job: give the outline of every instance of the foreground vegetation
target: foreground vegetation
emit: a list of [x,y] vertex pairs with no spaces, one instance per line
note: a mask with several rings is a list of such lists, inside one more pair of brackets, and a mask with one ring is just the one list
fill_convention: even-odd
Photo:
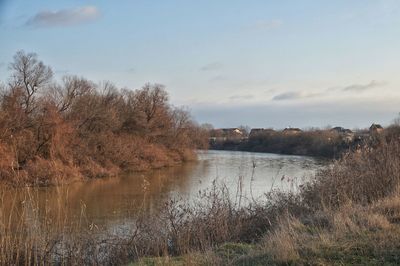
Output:
[[[230,235],[225,242],[215,243],[209,249],[186,253],[178,257],[163,257],[142,259],[134,265],[355,265],[400,265],[400,189],[400,144],[398,140],[381,143],[374,148],[364,146],[359,152],[346,154],[330,168],[320,171],[313,180],[300,188],[300,193],[295,195],[273,192],[267,195],[269,201],[263,204],[257,203],[257,215],[247,213],[246,218],[257,216],[265,221],[260,223],[250,220],[253,235],[250,240],[243,236]],[[247,227],[238,230],[247,233]],[[241,219],[234,219],[234,223],[240,223]]]
[[140,90],[120,90],[108,82],[97,84],[76,76],[65,76],[60,84],[54,80],[51,68],[40,62],[35,54],[27,54],[21,51],[15,55],[10,67],[12,74],[7,85],[0,86],[0,180],[15,184],[24,184],[45,185],[54,183],[74,181],[74,179],[93,178],[115,175],[122,170],[143,170],[173,165],[194,158],[194,148],[207,146],[206,135],[193,121],[186,110],[173,107],[168,100],[168,96],[163,86],[147,84]]
[[400,261],[400,187],[400,143],[397,137],[390,140],[383,140],[373,147],[367,146],[354,153],[348,153],[330,167],[321,171],[309,182],[302,185],[297,193],[286,193],[274,190],[266,194],[265,198],[256,200],[246,198],[236,191],[228,191],[226,187],[217,185],[202,193],[194,204],[178,200],[167,201],[158,212],[149,212],[145,210],[136,213],[133,224],[121,234],[109,232],[85,219],[84,205],[81,219],[77,222],[66,215],[63,198],[68,197],[68,191],[61,190],[55,199],[61,203],[59,208],[49,209],[38,204],[29,189],[25,190],[23,199],[17,197],[15,192],[6,188],[1,191],[0,242],[0,263],[5,265],[12,264],[99,264],[118,265],[130,262],[135,265],[283,265],[291,264],[348,265],[354,264],[385,265],[398,265]]

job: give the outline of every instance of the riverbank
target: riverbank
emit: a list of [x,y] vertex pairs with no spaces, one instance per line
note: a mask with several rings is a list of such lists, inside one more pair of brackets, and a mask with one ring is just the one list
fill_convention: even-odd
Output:
[[206,134],[193,120],[188,111],[170,105],[168,93],[161,84],[146,84],[140,89],[134,90],[120,89],[109,82],[97,84],[78,76],[65,76],[61,82],[54,80],[52,70],[37,58],[36,54],[18,51],[10,65],[11,73],[10,81],[0,88],[0,181],[9,183],[16,186],[44,186],[94,178],[114,176],[124,171],[140,171],[171,166],[193,159],[195,148],[207,148]]
[[[6,221],[12,221],[8,215],[2,216],[2,243],[6,243],[0,250],[0,259],[3,264],[40,264],[44,263],[87,264],[124,264],[128,262],[150,265],[158,264],[187,265],[211,264],[262,265],[268,263],[283,265],[288,263],[301,264],[309,263],[344,264],[363,263],[396,265],[400,262],[398,242],[400,219],[400,142],[382,143],[373,149],[365,148],[356,153],[348,153],[330,167],[322,170],[309,183],[301,185],[298,193],[271,191],[262,199],[243,198],[239,187],[233,198],[225,186],[215,185],[199,194],[201,200],[192,205],[188,201],[170,200],[164,204],[161,212],[137,212],[132,218],[123,237],[110,231],[108,235],[99,238],[98,231],[102,228],[82,218],[75,226],[68,226],[68,217],[61,211],[55,220],[47,219],[40,223],[29,223],[34,215],[31,206],[38,206],[27,193],[24,212],[13,212],[21,221],[11,224]],[[48,227],[50,222],[59,224],[58,230]],[[82,232],[76,235],[77,227],[87,228]],[[60,193],[58,197],[67,195]]]

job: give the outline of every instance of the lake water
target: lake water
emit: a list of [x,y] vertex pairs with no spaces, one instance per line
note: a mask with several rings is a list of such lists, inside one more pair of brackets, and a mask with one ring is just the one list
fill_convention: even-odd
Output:
[[[198,161],[187,163],[181,166],[156,170],[148,172],[126,174],[119,177],[101,179],[75,183],[61,187],[37,188],[29,188],[29,193],[23,193],[23,198],[18,198],[17,207],[25,208],[25,213],[32,213],[32,220],[41,220],[41,215],[52,213],[71,218],[77,221],[83,219],[87,222],[113,230],[128,223],[135,212],[141,207],[150,212],[157,211],[161,204],[171,198],[180,198],[190,201],[198,197],[199,192],[211,187],[214,181],[218,184],[225,184],[232,195],[236,194],[240,182],[243,195],[248,198],[259,198],[271,189],[296,190],[296,185],[314,174],[316,170],[324,166],[326,162],[309,157],[301,156],[292,156],[261,153],[226,151],[198,151]],[[3,204],[14,197],[4,197]],[[29,199],[34,199],[34,204],[26,205]],[[19,197],[17,192],[15,197]]]

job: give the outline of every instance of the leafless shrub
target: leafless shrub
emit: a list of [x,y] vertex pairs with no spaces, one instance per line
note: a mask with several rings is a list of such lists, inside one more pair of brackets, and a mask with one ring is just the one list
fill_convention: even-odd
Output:
[[[1,90],[0,107],[0,143],[12,158],[4,159],[0,166],[1,179],[11,183],[29,183],[52,184],[57,180],[68,181],[68,178],[81,177],[100,177],[114,175],[123,170],[144,170],[174,165],[193,158],[195,148],[206,147],[207,135],[194,123],[187,110],[173,107],[168,101],[168,95],[163,86],[158,84],[147,84],[141,89],[133,91],[121,91],[109,82],[97,84],[75,76],[64,77],[62,83],[58,84],[52,80],[52,70],[39,61],[36,54],[19,51],[10,65],[12,72],[10,83]],[[40,171],[40,165],[44,165],[44,159],[47,165],[58,166],[46,172]],[[78,173],[77,175],[67,177],[68,173]]]
[[304,186],[302,194],[306,202],[311,205],[330,207],[340,206],[350,201],[363,204],[367,204],[391,195],[396,190],[400,180],[400,144],[398,140],[394,140],[387,142],[382,142],[378,145],[374,147],[366,146],[354,153],[348,153],[330,167],[319,172],[314,181]]

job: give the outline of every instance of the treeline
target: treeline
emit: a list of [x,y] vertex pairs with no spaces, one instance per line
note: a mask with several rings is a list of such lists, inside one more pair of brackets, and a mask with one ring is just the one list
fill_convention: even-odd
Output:
[[275,132],[266,134],[260,134],[256,136],[251,136],[247,139],[239,141],[240,140],[228,140],[211,142],[211,148],[219,150],[236,150],[258,152],[264,152],[281,154],[302,155],[307,155],[327,157],[335,157],[345,150],[348,150],[350,146],[346,141],[342,140],[338,134],[332,134],[320,131],[312,131],[308,132],[303,132],[291,135],[279,132]]
[[254,136],[249,138],[247,142],[243,145],[245,149],[258,152],[267,152],[283,154],[304,155],[308,155],[326,157],[338,157],[342,152],[346,151],[356,143],[350,142],[337,133],[324,130],[311,130],[309,131],[304,131],[293,134],[287,134],[280,132],[276,132]]
[[163,86],[158,84],[147,84],[138,90],[119,89],[109,82],[97,84],[77,76],[65,76],[60,83],[54,80],[52,70],[37,58],[36,54],[18,51],[10,64],[11,76],[7,84],[0,87],[0,179],[8,182],[41,185],[80,178],[94,178],[114,175],[123,170],[143,170],[173,165],[194,158],[194,149],[199,147],[203,148],[207,146],[207,132],[199,127],[192,119],[189,112],[181,108],[173,107],[169,102],[168,94]]
[[349,134],[342,134],[330,129],[314,129],[292,133],[283,131],[267,130],[263,132],[241,138],[228,138],[221,140],[210,140],[210,148],[218,150],[232,150],[275,153],[280,154],[316,156],[330,158],[338,158],[344,153],[359,149],[363,146],[373,146],[385,139],[389,141],[400,136],[400,126],[393,124],[380,133],[372,133],[367,130],[363,130]]

